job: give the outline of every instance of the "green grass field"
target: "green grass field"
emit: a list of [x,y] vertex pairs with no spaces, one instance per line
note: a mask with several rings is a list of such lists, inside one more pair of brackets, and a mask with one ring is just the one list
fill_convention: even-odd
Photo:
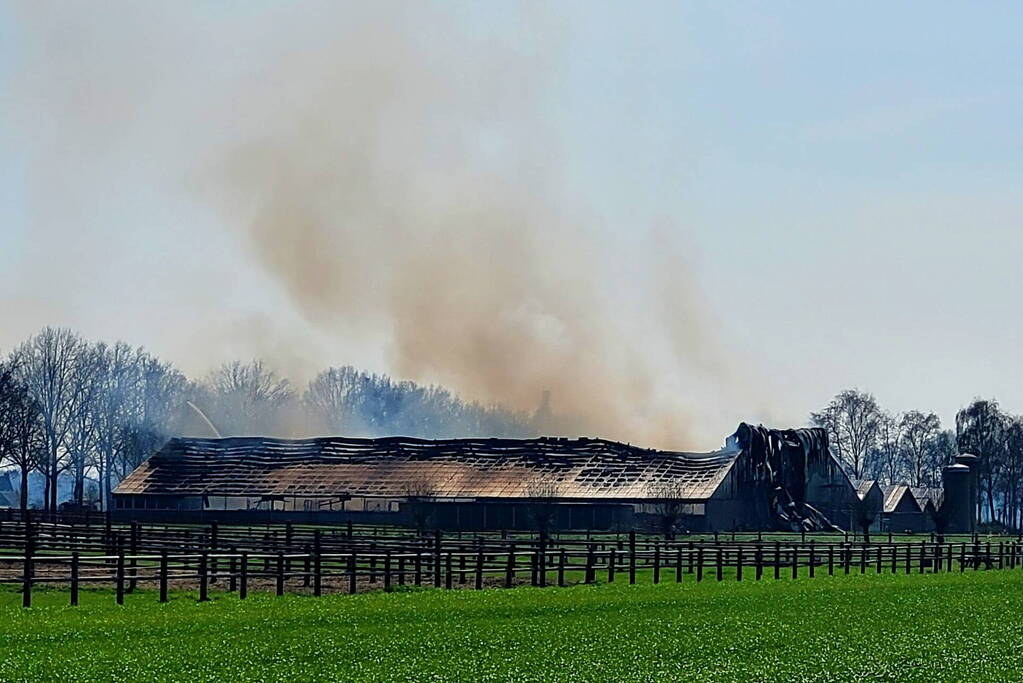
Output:
[[66,608],[67,591],[36,591],[33,608],[22,611],[18,593],[0,590],[0,680],[597,680],[851,680],[869,677],[896,680],[1004,680],[1021,678],[1023,631],[1023,572],[1003,571],[940,575],[820,577],[814,580],[667,584],[573,586],[566,588],[459,591],[417,590],[322,597],[252,595],[246,602],[218,593],[212,602],[197,604],[194,594],[178,593],[163,606],[148,591],[128,596],[126,606],[116,607],[108,591],[82,592],[82,607]]

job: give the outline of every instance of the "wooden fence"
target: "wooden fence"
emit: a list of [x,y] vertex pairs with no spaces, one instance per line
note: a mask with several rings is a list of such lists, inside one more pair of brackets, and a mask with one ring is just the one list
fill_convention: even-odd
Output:
[[68,586],[72,606],[77,604],[82,585],[112,587],[119,605],[126,594],[141,588],[157,590],[163,602],[172,588],[198,590],[199,600],[207,600],[212,586],[246,597],[250,590],[311,593],[392,590],[398,586],[430,586],[438,588],[540,586],[622,581],[635,583],[640,572],[653,582],[672,581],[795,579],[842,573],[930,573],[1019,567],[1023,545],[1019,538],[954,542],[900,540],[877,543],[788,540],[666,540],[631,533],[604,538],[490,535],[467,539],[436,532],[422,535],[409,531],[380,534],[358,533],[352,528],[287,527],[282,528],[155,526],[115,526],[0,521],[0,583],[19,585],[24,606],[31,606],[33,586]]

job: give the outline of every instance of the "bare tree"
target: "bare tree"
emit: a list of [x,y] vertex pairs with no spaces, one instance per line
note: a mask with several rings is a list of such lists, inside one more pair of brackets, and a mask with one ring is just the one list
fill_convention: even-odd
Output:
[[931,453],[931,444],[940,431],[940,420],[936,414],[913,410],[906,413],[901,420],[902,441],[908,463],[912,486],[919,487],[925,485],[927,476],[929,457]]
[[98,348],[85,345],[77,355],[75,361],[75,380],[73,384],[73,397],[68,408],[68,425],[63,444],[67,457],[67,468],[71,473],[73,481],[72,499],[75,504],[81,506],[84,500],[86,469],[94,464],[97,442],[99,433],[95,410],[100,386],[100,367],[101,357]]
[[36,403],[40,412],[45,434],[45,458],[41,468],[45,476],[46,484],[45,507],[56,511],[58,477],[67,465],[66,441],[81,407],[78,402],[85,398],[79,386],[83,379],[78,373],[80,356],[85,352],[85,343],[78,335],[67,329],[46,328],[20,346],[13,355],[18,379]]
[[6,364],[0,364],[0,462],[16,466],[20,475],[19,507],[23,511],[28,508],[29,474],[38,466],[40,454],[45,447],[45,437],[38,407],[25,389],[16,382],[12,368]]
[[99,498],[105,509],[109,504],[110,498],[123,427],[134,420],[135,395],[138,391],[140,382],[140,367],[145,358],[142,350],[136,350],[121,341],[112,346],[101,344],[97,345],[97,392],[94,397],[91,410],[96,428],[96,452],[94,462],[99,483]]
[[955,432],[950,429],[942,429],[928,442],[927,471],[926,480],[928,486],[942,486],[942,470],[948,465],[952,464],[959,453]]
[[428,438],[449,438],[480,435],[522,437],[534,435],[529,416],[500,407],[464,402],[442,387],[420,385],[410,381],[395,381],[385,375],[368,373],[348,366],[330,368],[318,374],[309,384],[303,395],[303,406],[318,427],[337,433],[371,436],[397,433]]
[[811,422],[827,429],[830,443],[840,461],[846,465],[853,477],[862,478],[865,462],[876,445],[880,410],[873,395],[854,389],[841,391],[821,412],[811,414]]
[[303,402],[307,407],[330,432],[341,434],[358,435],[369,431],[361,419],[360,410],[364,395],[364,388],[371,377],[350,366],[330,368],[318,374],[309,384],[303,396]]
[[877,420],[876,445],[870,456],[868,468],[873,478],[878,479],[890,484],[900,480],[905,469],[905,454],[902,445],[904,416],[894,416],[886,411],[879,411]]
[[1019,481],[1023,473],[1023,418],[1017,417],[1012,417],[1007,420],[1005,431],[1005,447],[1000,479],[1001,483],[1001,494],[1004,512],[1002,521],[1005,525],[1014,529],[1019,529],[1021,524],[1020,515],[1021,502],[1019,492]]
[[525,490],[528,501],[530,516],[537,531],[543,536],[548,533],[556,517],[558,501],[560,497],[560,486],[556,479],[550,474],[538,474],[526,484]]
[[[956,416],[956,426],[957,442],[960,452],[973,454],[979,457],[978,465],[981,491],[986,496],[990,520],[995,520],[995,479],[999,469],[1004,448],[1004,433],[1006,419],[996,400],[976,399],[969,405],[958,412]],[[977,516],[979,520],[983,500],[978,496]]]
[[686,503],[684,486],[680,480],[672,478],[649,482],[646,487],[646,491],[658,522],[659,528],[667,540],[674,538],[678,524],[684,515]]
[[404,488],[406,498],[409,504],[413,523],[419,535],[425,534],[432,516],[432,504],[437,494],[437,489],[433,482],[427,479],[416,479],[406,483]]
[[224,434],[266,434],[275,432],[281,410],[293,397],[289,382],[279,377],[260,361],[255,360],[248,363],[234,362],[228,363],[210,373],[203,387],[205,391],[204,410]]
[[124,420],[118,432],[116,448],[118,469],[115,476],[123,477],[161,446],[177,430],[177,423],[191,390],[187,380],[171,366],[142,353],[137,368],[138,374]]

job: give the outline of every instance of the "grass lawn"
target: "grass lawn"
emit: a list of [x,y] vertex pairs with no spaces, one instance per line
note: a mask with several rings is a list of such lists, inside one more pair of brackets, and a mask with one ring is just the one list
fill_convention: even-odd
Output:
[[109,591],[82,591],[82,607],[66,608],[67,591],[36,591],[33,609],[22,610],[17,592],[0,590],[0,680],[438,680],[853,680],[865,678],[938,681],[1019,679],[1023,673],[1023,571],[998,571],[942,575],[881,575],[821,577],[813,580],[745,582],[578,586],[566,588],[459,591],[417,590],[319,598],[254,594],[246,601],[215,592],[213,601],[199,605],[191,593],[174,593],[171,603],[161,605],[150,591],[128,595],[126,606],[116,607]]

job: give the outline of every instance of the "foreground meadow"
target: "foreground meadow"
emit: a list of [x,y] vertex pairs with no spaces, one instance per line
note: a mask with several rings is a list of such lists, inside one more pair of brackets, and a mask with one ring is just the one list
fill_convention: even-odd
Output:
[[1002,571],[941,575],[820,577],[815,580],[748,582],[577,586],[566,588],[459,591],[416,590],[318,598],[256,594],[244,602],[223,593],[200,605],[192,594],[177,593],[169,604],[159,604],[152,593],[129,594],[125,607],[116,607],[107,591],[84,592],[80,608],[66,608],[66,592],[37,591],[34,608],[21,610],[16,592],[0,591],[0,680],[602,680],[853,680],[867,677],[894,680],[1019,680],[1023,663],[1023,572]]

